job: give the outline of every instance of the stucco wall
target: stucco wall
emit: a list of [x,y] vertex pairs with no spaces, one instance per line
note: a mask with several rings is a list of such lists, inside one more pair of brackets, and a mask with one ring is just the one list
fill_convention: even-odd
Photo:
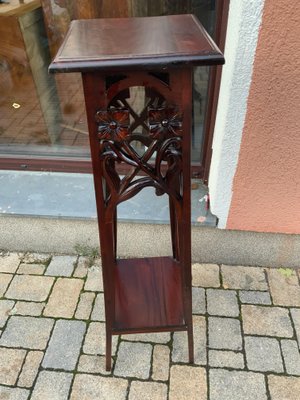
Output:
[[300,2],[287,2],[283,0],[265,0],[262,23],[258,40],[245,120],[238,162],[232,189],[233,193],[226,228],[233,229],[267,232],[300,233],[300,41]]
[[228,19],[227,36],[225,50],[225,58],[226,62],[223,68],[214,137],[212,159],[209,180],[209,188],[211,200],[211,210],[219,219],[218,228],[225,228],[231,201],[233,180],[237,165],[247,106],[247,102],[251,80],[253,63],[255,54],[264,0],[231,0]]

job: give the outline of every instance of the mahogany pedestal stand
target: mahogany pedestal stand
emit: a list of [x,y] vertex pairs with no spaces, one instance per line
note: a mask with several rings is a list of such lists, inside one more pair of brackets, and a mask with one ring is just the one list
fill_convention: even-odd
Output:
[[[136,333],[172,331],[188,331],[189,362],[193,362],[193,343],[191,275],[190,150],[192,103],[192,78],[193,66],[223,64],[223,56],[193,15],[178,15],[161,17],[85,20],[73,21],[65,40],[50,68],[50,72],[81,72],[86,105],[98,216],[103,272],[106,322],[106,369],[111,370],[111,353],[112,335]],[[157,195],[167,194],[169,198],[172,256],[134,259],[117,259],[117,205],[131,198],[144,188],[149,186],[154,187]],[[130,96],[134,87],[144,87],[144,107],[138,114],[130,102]],[[135,148],[138,142],[140,151]]]

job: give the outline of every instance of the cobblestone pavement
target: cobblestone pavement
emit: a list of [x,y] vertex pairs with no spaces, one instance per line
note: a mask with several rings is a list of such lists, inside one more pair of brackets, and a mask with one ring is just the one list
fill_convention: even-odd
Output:
[[186,332],[134,335],[113,338],[113,368],[111,374],[104,370],[104,331],[103,290],[100,261],[96,260],[93,265],[87,257],[63,256],[40,254],[2,254],[0,258],[0,400],[61,400],[65,399],[78,400],[98,399],[117,400],[167,400],[300,400],[300,357],[299,353],[300,337],[300,270],[205,264],[193,264],[193,298],[195,357],[195,365],[187,365],[187,341]]

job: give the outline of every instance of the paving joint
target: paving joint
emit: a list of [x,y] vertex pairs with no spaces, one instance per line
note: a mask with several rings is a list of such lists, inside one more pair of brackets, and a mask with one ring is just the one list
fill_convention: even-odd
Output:
[[[57,265],[53,276],[46,273],[53,259],[53,255],[24,253],[20,254],[0,253],[0,288],[3,294],[0,298],[0,320],[2,324],[0,332],[0,349],[10,349],[12,355],[18,362],[16,366],[17,370],[8,372],[8,377],[4,375],[5,361],[0,359],[0,397],[9,391],[10,399],[38,399],[42,385],[52,385],[56,378],[64,389],[64,399],[72,399],[77,389],[93,400],[100,389],[105,391],[106,398],[110,399],[116,385],[122,399],[129,400],[137,393],[145,392],[145,399],[162,400],[180,400],[180,385],[188,385],[190,400],[241,400],[238,393],[243,390],[243,400],[271,400],[278,386],[286,385],[287,400],[295,400],[300,387],[300,357],[299,348],[300,328],[299,269],[295,279],[295,273],[259,267],[228,266],[212,264],[193,264],[194,287],[199,289],[194,294],[194,313],[196,345],[205,355],[198,353],[197,365],[191,365],[184,361],[186,349],[185,335],[175,337],[173,332],[168,338],[160,335],[140,338],[135,335],[124,335],[116,337],[115,352],[112,357],[112,371],[106,374],[104,362],[103,333],[102,309],[103,305],[101,298],[103,291],[95,280],[100,276],[100,261],[96,260],[84,270],[84,257],[77,256],[73,266],[64,265],[60,274]],[[76,329],[77,325],[84,329],[81,339],[73,341],[72,357],[76,359],[70,371],[72,361],[63,361],[63,369],[54,362],[53,367],[43,365],[45,354],[50,351],[50,342],[58,325],[63,329]],[[59,282],[83,282],[80,290],[68,294],[72,299],[67,308],[69,317],[61,315],[55,307],[49,317],[42,309],[39,315],[33,315],[34,305],[44,305],[44,311],[54,292],[55,284]],[[43,289],[47,293],[46,300],[40,301],[35,300],[35,288],[15,285],[20,276],[31,277],[41,277],[37,280],[45,283],[47,278],[53,277],[52,285]],[[48,339],[42,346],[37,334],[33,341],[17,335],[17,330],[12,330],[10,321],[15,321],[13,326],[22,329],[30,322],[40,323]],[[154,366],[158,361],[154,353],[166,349],[170,350],[159,362],[166,362],[168,374],[154,376]],[[120,352],[136,350],[135,358],[139,364],[129,371],[131,360],[121,366],[118,362]],[[24,386],[20,378],[27,372],[31,377],[31,361],[36,358],[39,363],[36,374],[28,386]],[[83,295],[90,293],[86,313],[77,314]],[[235,332],[233,342],[224,341],[233,327],[239,328]],[[261,356],[268,347],[268,368],[262,363]],[[198,340],[206,340],[205,349],[199,348]],[[57,385],[52,388],[54,395],[61,396]],[[18,303],[27,304],[20,312],[16,311]],[[277,304],[286,302],[285,291],[289,292],[288,305]],[[62,288],[58,294],[63,302],[65,294]],[[56,347],[54,357],[61,357],[60,350]],[[21,264],[32,268],[21,267],[24,274],[18,273]],[[258,317],[253,322],[250,317],[253,312]],[[186,377],[180,382],[179,371]],[[268,346],[256,350],[251,346]],[[12,275],[9,281],[1,276]],[[8,384],[13,380],[16,375],[15,385]],[[42,274],[39,265],[45,265]],[[269,272],[272,277],[272,286],[269,281]],[[70,276],[63,275],[72,269]],[[56,260],[68,260],[56,256]],[[275,299],[272,294],[273,290],[277,294]],[[76,330],[72,336],[80,335]],[[12,298],[11,293],[15,293],[16,298]],[[213,325],[212,321],[222,323]],[[213,329],[222,329],[218,333]],[[116,365],[119,373],[116,377]],[[211,333],[215,338],[213,343]],[[74,255],[69,260],[74,260]]]

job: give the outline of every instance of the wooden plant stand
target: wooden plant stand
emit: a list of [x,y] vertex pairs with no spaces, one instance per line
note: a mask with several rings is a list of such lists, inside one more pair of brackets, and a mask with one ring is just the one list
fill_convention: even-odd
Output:
[[[191,274],[190,150],[192,103],[192,74],[194,65],[215,65],[224,63],[224,57],[193,15],[176,15],[159,17],[82,20],[73,21],[65,40],[50,67],[50,72],[81,72],[83,81],[90,140],[97,208],[103,270],[106,322],[106,369],[111,370],[111,349],[112,335],[136,333],[172,331],[188,331],[189,361],[193,363],[193,338],[192,315]],[[172,257],[163,257],[132,259],[117,259],[117,205],[136,195],[143,187],[154,187],[157,195],[167,194],[169,199],[172,252]],[[145,103],[142,111],[137,113],[130,103],[131,88],[144,87]],[[145,149],[139,153],[134,145],[137,141]]]

